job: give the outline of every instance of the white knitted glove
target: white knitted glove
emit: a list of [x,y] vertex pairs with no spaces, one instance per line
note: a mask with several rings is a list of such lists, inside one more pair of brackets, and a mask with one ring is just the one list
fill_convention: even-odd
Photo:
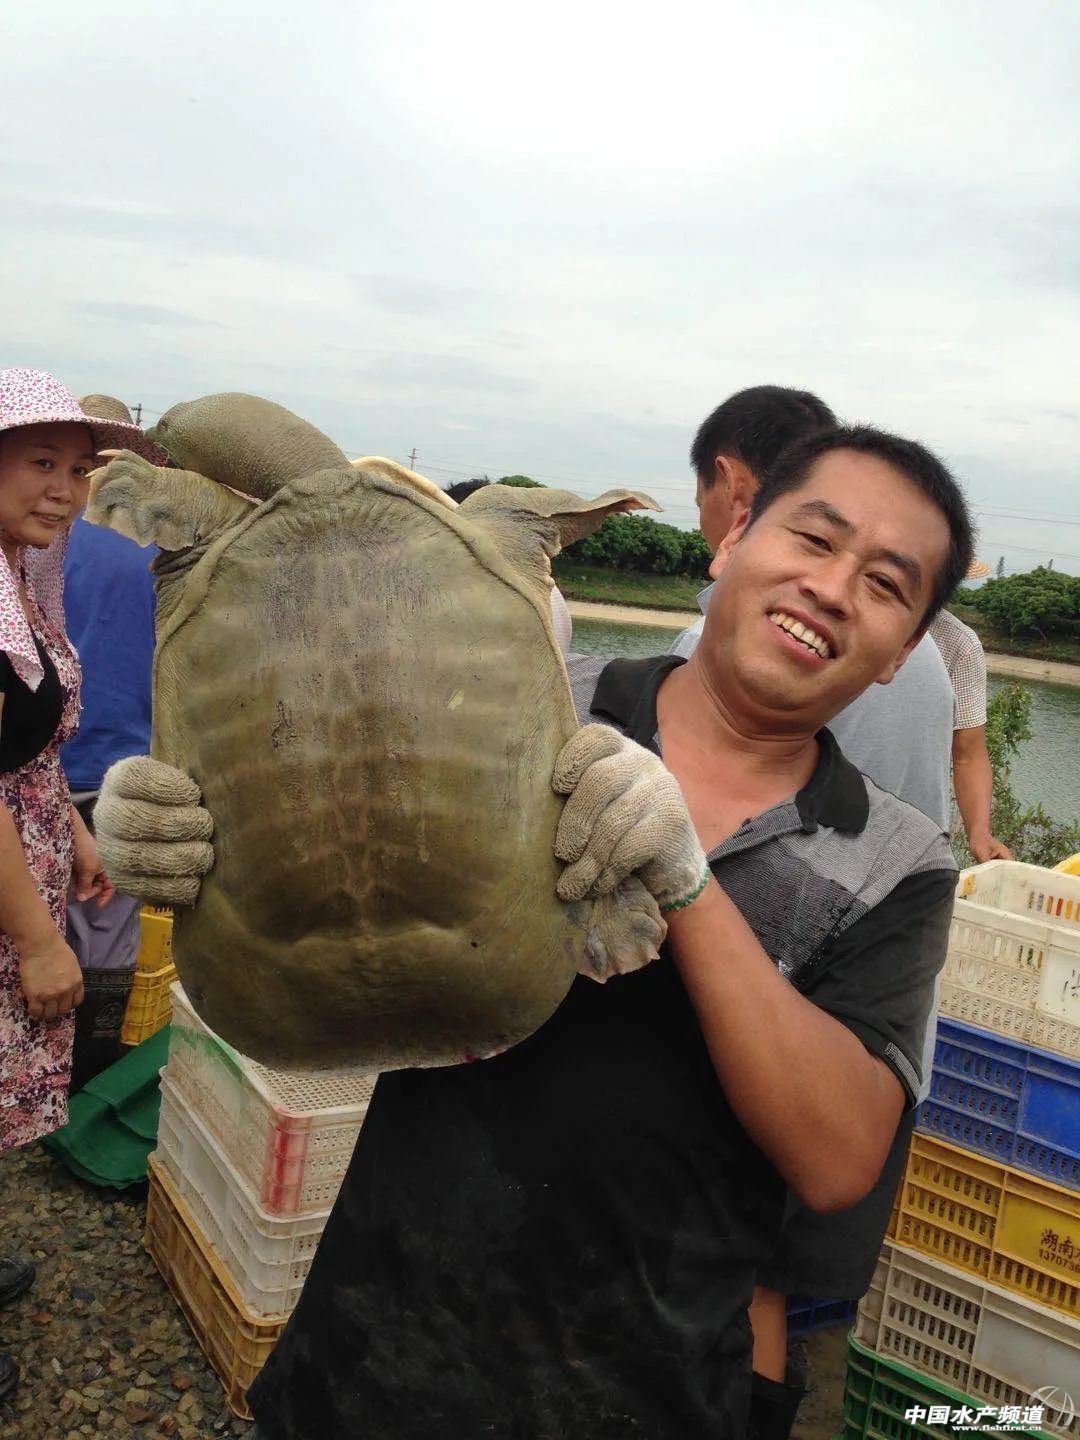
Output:
[[556,834],[555,857],[570,862],[558,881],[557,892],[564,902],[607,893],[632,873],[639,878],[663,910],[679,909],[702,891],[709,875],[707,863],[676,779],[654,754],[606,725],[592,724],[581,728],[563,748],[557,759],[552,784],[555,791],[568,797]]
[[106,773],[94,812],[94,826],[100,854],[117,889],[161,905],[194,905],[202,878],[213,865],[214,853],[209,841],[214,825],[209,812],[199,805],[200,791],[194,781],[180,770],[144,755],[117,761]]

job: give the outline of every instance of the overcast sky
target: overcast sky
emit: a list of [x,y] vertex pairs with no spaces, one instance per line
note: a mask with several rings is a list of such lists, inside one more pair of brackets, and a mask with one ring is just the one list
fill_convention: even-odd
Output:
[[650,488],[678,525],[695,520],[686,454],[696,424],[730,391],[765,380],[814,388],[846,418],[872,421],[931,443],[955,466],[981,519],[983,558],[1023,569],[1047,559],[1080,574],[1080,7],[1071,0],[780,0],[639,6],[562,0],[522,8],[499,0],[361,0],[56,1],[3,7],[0,179],[4,362],[50,368],[74,389],[116,392],[151,417],[175,401],[222,388],[263,393],[306,415],[350,451],[409,457],[437,480],[520,471],[593,493],[613,482]]

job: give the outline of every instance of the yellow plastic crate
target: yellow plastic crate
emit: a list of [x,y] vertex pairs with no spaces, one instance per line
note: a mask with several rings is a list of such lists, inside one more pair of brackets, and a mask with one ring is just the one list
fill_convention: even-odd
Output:
[[249,1421],[252,1417],[246,1402],[246,1393],[271,1352],[285,1323],[285,1316],[268,1317],[256,1315],[244,1307],[225,1268],[201,1236],[189,1212],[152,1154],[148,1162],[149,1182],[145,1246],[188,1321],[194,1335],[223,1384],[226,1402],[234,1414]]
[[1059,1187],[918,1133],[914,1134],[889,1233],[891,1239],[1072,1317],[1080,1313],[1080,1192]]
[[176,978],[176,967],[170,963],[155,972],[136,971],[124,1016],[120,1038],[124,1044],[135,1045],[154,1034],[170,1021],[172,1012],[169,986]]
[[143,905],[140,910],[140,946],[136,961],[136,971],[154,973],[173,963],[172,942],[173,912],[171,908]]

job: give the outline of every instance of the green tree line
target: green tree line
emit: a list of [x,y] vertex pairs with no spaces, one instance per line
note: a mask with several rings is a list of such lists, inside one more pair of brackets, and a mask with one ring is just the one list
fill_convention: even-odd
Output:
[[1080,576],[1072,576],[1041,565],[1030,572],[992,578],[977,588],[960,588],[954,595],[954,602],[978,610],[998,631],[1011,637],[1066,638],[1080,640]]

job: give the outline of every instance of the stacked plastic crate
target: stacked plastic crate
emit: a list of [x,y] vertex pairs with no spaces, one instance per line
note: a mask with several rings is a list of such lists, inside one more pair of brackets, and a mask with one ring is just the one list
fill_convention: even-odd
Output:
[[158,1149],[150,1158],[146,1245],[222,1381],[230,1409],[248,1419],[245,1392],[266,1359],[299,1295],[356,1141],[376,1077],[354,1071],[274,1072],[237,1054],[200,1022],[179,984],[172,985],[172,1025],[168,1063],[162,1073]]
[[932,1092],[921,1108],[890,1228],[870,1290],[859,1308],[850,1345],[841,1440],[886,1436],[899,1440],[973,1432],[1080,1437],[1080,997],[1080,879],[1013,862],[991,862],[961,875],[943,980]]

